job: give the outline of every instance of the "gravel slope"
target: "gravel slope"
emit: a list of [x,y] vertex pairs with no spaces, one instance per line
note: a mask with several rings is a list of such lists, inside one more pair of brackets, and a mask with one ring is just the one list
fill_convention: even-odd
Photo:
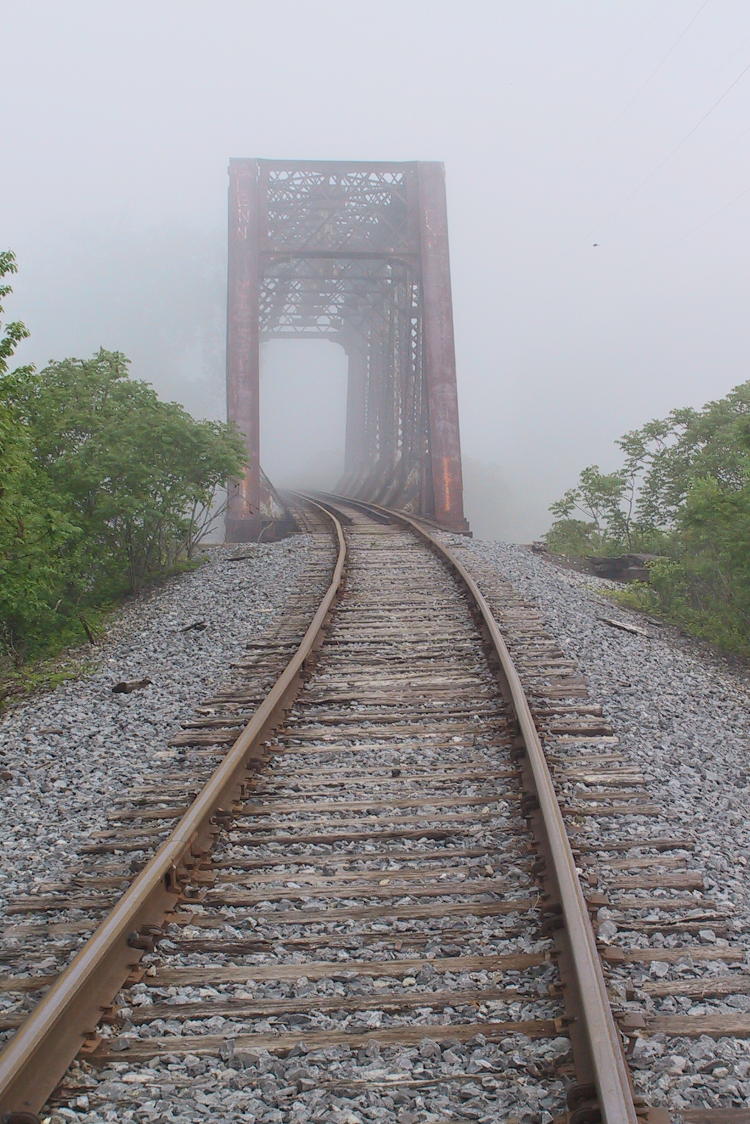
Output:
[[[31,864],[53,876],[67,868],[77,839],[104,821],[100,788],[117,792],[136,778],[194,702],[221,678],[226,662],[238,655],[248,637],[263,632],[295,585],[309,555],[309,540],[298,539],[255,549],[254,561],[228,566],[217,558],[198,574],[179,579],[122,612],[101,652],[100,669],[82,683],[70,684],[7,717],[0,725],[0,749],[5,748],[14,778],[7,793],[6,836],[10,886],[27,887]],[[748,753],[750,677],[670,630],[650,627],[650,638],[619,632],[598,619],[605,615],[644,624],[600,595],[611,583],[554,567],[521,547],[451,538],[466,560],[491,566],[542,612],[550,631],[588,679],[592,700],[602,702],[625,751],[646,775],[650,792],[674,827],[698,836],[694,865],[705,871],[707,895],[732,898],[747,933],[750,929],[750,825],[745,811],[750,797]],[[257,1058],[189,1059],[186,1075],[181,1061],[152,1066],[132,1117],[121,1110],[128,1064],[110,1066],[98,1091],[54,1112],[53,1120],[171,1119],[189,1124],[206,1116],[228,1122],[241,1112],[268,1123],[312,1119],[351,1124],[371,1120],[446,1121],[451,1099],[430,1080],[453,1065],[451,1049],[437,1055],[428,1041],[409,1051],[335,1049],[293,1058],[297,1071],[267,1054]],[[633,1061],[640,1090],[654,1103],[715,1104],[715,1097],[740,1098],[750,1085],[750,1063],[744,1043],[648,1039],[639,1042]],[[465,1109],[455,1119],[489,1121],[511,1114],[535,1122],[550,1120],[549,1108],[534,1084],[520,1096],[511,1040],[491,1049],[478,1042],[457,1055],[456,1068],[476,1079],[465,1084]],[[149,675],[155,684],[131,695],[111,695],[113,681]],[[419,1079],[416,1087],[382,1088],[395,1075]],[[205,632],[179,633],[181,627],[203,617],[210,623]],[[707,1074],[681,1077],[683,1069],[694,1070],[704,1057],[712,1062]],[[364,1080],[376,1088],[354,1093],[350,1084]]]
[[[209,560],[197,571],[176,577],[126,605],[110,621],[107,638],[94,652],[95,670],[15,709],[0,718],[0,766],[12,775],[0,783],[0,820],[4,847],[0,912],[14,894],[27,891],[35,879],[63,877],[73,855],[89,833],[105,826],[108,802],[101,794],[119,795],[152,767],[180,719],[187,717],[200,699],[226,678],[228,663],[241,655],[247,640],[264,632],[276,618],[301,577],[311,553],[310,537],[298,535],[276,544],[252,544],[241,550],[250,560],[231,563],[226,559],[237,547],[212,547],[207,550]],[[152,685],[128,694],[112,694],[111,687],[120,680],[133,680],[149,677]],[[195,621],[206,621],[205,630],[180,631]]]
[[[710,654],[705,646],[677,634],[675,630],[655,628],[601,595],[614,583],[556,567],[518,545],[453,539],[470,559],[492,564],[521,594],[537,605],[561,648],[575,661],[589,682],[592,700],[603,704],[625,750],[648,777],[650,792],[677,828],[680,823],[689,829],[702,824],[695,858],[706,874],[709,897],[712,883],[741,909],[750,930],[750,818],[747,814],[750,797],[750,673],[732,669],[728,660]],[[624,620],[652,633],[649,638],[628,634],[600,621],[602,615]]]
[[[750,677],[747,670],[672,629],[652,624],[601,595],[614,584],[554,566],[519,546],[451,539],[470,568],[475,565],[480,586],[483,569],[509,582],[523,598],[535,604],[560,647],[577,665],[588,681],[590,701],[600,703],[620,742],[620,748],[645,776],[649,799],[659,806],[659,829],[695,840],[690,865],[703,873],[706,896],[735,912],[729,925],[732,945],[748,949],[744,973],[750,966],[750,818],[747,813],[750,796]],[[679,1038],[656,1034],[636,1040],[631,1062],[637,1090],[652,1104],[668,1105],[676,1121],[682,1108],[746,1106],[750,1101],[750,1047],[746,1038]],[[735,996],[699,999],[667,997],[650,1005],[661,1014],[745,1016],[750,1010],[750,996],[740,990]],[[630,623],[648,631],[648,636],[627,634],[598,619],[605,616]],[[727,944],[708,927],[695,935],[699,943]],[[639,975],[645,979],[662,977],[667,966],[652,962]],[[615,936],[609,937],[606,920],[599,928],[600,939],[628,943],[609,922]],[[684,969],[688,978],[697,973],[688,963]],[[599,922],[611,913],[603,908],[597,914]],[[669,940],[684,944],[679,935]]]

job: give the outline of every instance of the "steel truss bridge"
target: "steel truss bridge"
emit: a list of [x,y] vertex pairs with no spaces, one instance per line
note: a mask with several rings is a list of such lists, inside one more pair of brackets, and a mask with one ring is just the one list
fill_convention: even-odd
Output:
[[255,540],[271,511],[271,489],[261,470],[259,408],[260,341],[264,339],[328,338],[343,346],[348,359],[345,469],[336,491],[424,516],[455,532],[469,529],[464,517],[444,172],[443,164],[431,162],[389,163],[283,161],[242,158],[230,161],[227,365],[228,414],[248,443],[245,477],[230,484],[226,528],[227,542]]

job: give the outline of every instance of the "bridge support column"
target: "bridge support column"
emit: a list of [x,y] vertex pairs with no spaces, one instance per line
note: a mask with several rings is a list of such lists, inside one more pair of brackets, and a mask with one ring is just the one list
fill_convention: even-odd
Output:
[[365,404],[366,396],[367,364],[364,344],[357,341],[350,341],[345,346],[348,362],[346,418],[346,437],[344,474],[347,481],[351,481],[358,473],[365,455]]
[[245,438],[247,461],[243,477],[228,484],[226,542],[255,541],[260,530],[261,487],[259,449],[259,283],[258,162],[249,158],[230,161],[227,354],[227,393],[228,419],[236,425]]
[[463,492],[456,383],[455,345],[453,328],[444,168],[440,163],[425,162],[418,164],[421,272],[423,292],[423,328],[425,375],[428,408],[435,521],[455,531],[468,531],[463,509]]

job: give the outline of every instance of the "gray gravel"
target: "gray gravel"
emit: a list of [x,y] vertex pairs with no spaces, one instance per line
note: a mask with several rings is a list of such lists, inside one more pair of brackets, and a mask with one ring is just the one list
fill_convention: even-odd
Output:
[[[650,796],[660,804],[675,829],[686,828],[690,836],[700,823],[694,859],[707,875],[708,895],[714,886],[743,910],[744,927],[750,930],[750,818],[746,815],[750,796],[750,673],[732,669],[728,660],[709,654],[704,646],[676,634],[674,629],[653,627],[639,615],[620,608],[602,594],[615,584],[552,565],[521,546],[457,539],[466,555],[496,567],[521,595],[536,603],[558,645],[576,662],[589,683],[591,700],[602,703],[626,753],[647,777]],[[602,616],[618,618],[651,632],[650,639],[619,631],[597,619]]]
[[262,1050],[240,1052],[229,1039],[224,1057],[165,1057],[132,1074],[125,1063],[109,1065],[97,1087],[49,1116],[52,1124],[70,1120],[85,1124],[99,1124],[104,1121],[171,1121],[175,1124],[191,1124],[204,1119],[223,1124],[243,1120],[274,1124],[306,1124],[307,1120],[330,1124],[455,1124],[472,1121],[488,1124],[511,1118],[522,1124],[551,1124],[562,1095],[562,1084],[555,1071],[570,1047],[566,1037],[532,1044],[538,1056],[536,1066],[529,1072],[528,1051],[531,1043],[521,1036],[512,1036],[493,1046],[478,1035],[470,1044],[438,1043],[427,1039],[415,1047],[383,1047],[373,1044],[359,1051],[340,1046],[313,1051],[298,1046],[283,1059]]
[[[592,702],[602,702],[625,752],[647,777],[649,792],[672,831],[695,838],[698,844],[689,864],[706,872],[706,895],[738,904],[738,930],[750,931],[750,896],[744,870],[750,858],[750,830],[743,813],[747,792],[748,679],[719,658],[708,660],[701,646],[650,626],[651,639],[616,631],[596,618],[604,615],[644,623],[600,596],[609,583],[552,567],[523,548],[455,539],[467,558],[512,582],[517,592],[540,607],[550,633],[589,680]],[[176,1121],[252,1119],[271,1122],[318,1120],[343,1124],[398,1120],[407,1124],[471,1120],[491,1122],[511,1116],[537,1124],[551,1120],[561,1094],[555,1068],[569,1046],[566,1039],[531,1044],[516,1036],[494,1046],[478,1038],[463,1046],[425,1041],[413,1048],[332,1048],[313,1052],[299,1046],[286,1057],[235,1050],[233,1038],[248,1028],[230,1018],[216,1017],[207,1024],[228,1038],[220,1057],[163,1057],[133,1071],[124,1055],[90,1085],[85,1065],[80,1071],[77,1097],[51,1115],[54,1124],[73,1119],[85,1124],[111,1120]],[[750,1095],[750,1066],[747,1042],[654,1038],[636,1041],[632,1060],[637,1088],[653,1103],[680,1106],[743,1104]],[[326,956],[338,964],[329,977],[211,987],[134,985],[128,994],[132,1010],[164,999],[171,1003],[221,994],[251,998],[349,994],[346,960],[382,960],[385,950],[376,944],[358,948],[354,929],[352,947],[332,947]],[[514,914],[504,920],[504,940],[490,923],[472,922],[456,951],[528,949],[533,945]],[[414,983],[427,990],[489,983],[486,973],[467,973],[465,979],[423,969],[416,978],[362,977],[355,989],[369,996]],[[505,1017],[543,1017],[551,1012],[547,989],[549,967],[525,977],[521,995],[503,1010]],[[274,933],[273,913],[285,903],[277,899],[260,904],[262,923],[245,910],[224,910],[224,929],[236,928],[236,935],[296,936],[298,927]],[[197,1033],[202,1020],[162,1019],[148,1026],[127,1027],[122,1037]],[[417,1010],[408,1016],[369,1011],[348,1016],[353,1027],[418,1024],[424,1016]],[[654,821],[633,817],[628,824],[586,826],[589,839],[653,829]],[[603,937],[614,944],[645,940],[622,932],[602,909]],[[284,1016],[254,1023],[254,1030],[300,1029],[300,1018]],[[450,955],[434,922],[423,923],[436,941],[425,953]],[[321,938],[346,935],[350,925],[316,922]],[[242,956],[246,963],[271,963],[279,949]],[[663,964],[643,964],[642,977],[658,979],[665,975]],[[315,1027],[340,1027],[341,1019],[317,1013]],[[446,1008],[437,1021],[463,1021],[463,1010]],[[700,1004],[704,1010],[739,1010],[713,998]],[[680,936],[653,936],[654,946],[680,944]],[[207,932],[196,926],[173,935],[199,938]],[[666,972],[691,976],[693,967],[675,964]],[[152,673],[128,666],[118,678]],[[160,946],[160,960],[170,963],[170,942]],[[180,964],[200,963],[203,955],[180,956]],[[525,886],[528,874],[520,865],[514,879]],[[684,1011],[667,999],[658,1010]],[[232,836],[224,842],[225,857],[234,853]],[[357,765],[370,763],[370,752],[359,753]],[[717,940],[708,928],[699,941]],[[399,956],[420,956],[406,947]]]
[[[489,576],[510,582],[517,594],[537,606],[550,634],[586,677],[591,702],[599,703],[620,741],[619,750],[644,774],[650,801],[659,806],[659,818],[649,821],[633,817],[614,823],[586,821],[588,841],[629,834],[674,834],[695,841],[688,865],[703,872],[706,897],[734,910],[727,941],[716,937],[709,924],[691,939],[696,943],[750,947],[750,819],[746,813],[750,799],[750,676],[745,668],[673,629],[621,608],[603,595],[616,584],[555,566],[520,546],[447,537],[482,583]],[[637,1041],[633,1057],[635,1086],[655,1104],[669,1104],[677,1118],[681,1107],[746,1106],[750,1099],[750,1049],[746,1039],[676,1039],[658,1035]],[[648,1010],[662,1014],[747,1013],[750,998],[738,995],[721,999],[696,1000],[673,998],[648,1002]],[[617,992],[618,979],[637,985],[640,979],[704,975],[707,968],[686,962],[670,967],[656,962],[637,971],[611,970],[611,981]],[[627,933],[627,925],[605,908],[599,910],[599,939],[605,943],[644,944],[644,934]],[[605,616],[633,624],[649,633],[648,637],[620,631],[598,619]],[[683,934],[655,934],[650,939],[655,947],[691,943]],[[643,1009],[643,998],[621,1006]],[[726,971],[718,963],[707,971]]]
[[[91,1084],[85,1067],[66,1107],[54,1114],[53,1121],[154,1120],[244,1119],[273,1122],[319,1120],[336,1124],[395,1121],[411,1124],[509,1119],[548,1124],[563,1103],[563,1083],[557,1069],[570,1048],[566,1037],[529,1041],[511,1034],[500,1045],[486,1042],[479,1031],[470,1044],[459,1042],[457,1028],[467,1022],[551,1019],[561,1014],[556,967],[548,962],[502,973],[502,983],[517,990],[474,1006],[460,1002],[430,1004],[431,993],[497,987],[499,972],[450,961],[451,957],[549,951],[549,941],[538,936],[536,883],[525,850],[527,839],[513,786],[500,776],[495,786],[500,801],[476,823],[454,824],[446,850],[446,904],[455,905],[455,881],[502,873],[502,883],[480,896],[532,902],[532,907],[499,916],[390,917],[377,887],[368,881],[339,897],[295,896],[294,882],[305,882],[299,867],[269,869],[255,904],[216,907],[212,900],[233,889],[231,866],[220,867],[203,903],[191,903],[192,925],[172,927],[154,954],[144,957],[145,978],[120,995],[122,1024],[111,1029],[112,1051],[103,1080]],[[438,824],[445,817],[429,803],[443,782],[430,780],[430,772],[466,759],[496,768],[510,764],[501,715],[486,720],[495,703],[478,708],[486,716],[451,738],[453,750],[446,753],[443,733],[433,748],[428,736],[395,738],[374,719],[383,704],[350,706],[352,760],[341,754],[342,730],[315,734],[315,742],[330,736],[333,755],[308,750],[307,734],[333,705],[325,695],[346,685],[346,671],[328,669],[325,649],[307,691],[286,719],[286,728],[300,731],[292,758],[282,756],[266,782],[292,800],[302,772],[314,780],[326,766],[427,771],[427,784],[402,781],[411,795],[403,813],[423,808],[426,824]],[[394,908],[424,905],[402,868],[404,851],[441,851],[443,840],[389,840],[388,824],[376,822],[385,839],[279,844],[259,833],[248,837],[241,821],[222,838],[217,857],[228,863],[299,851],[308,858],[337,857],[353,850],[363,870],[383,872],[383,852],[393,850],[396,873],[390,879]],[[376,1044],[310,1050],[302,1042],[285,1057],[274,1057],[241,1035],[419,1027],[426,1036],[435,1023],[457,1035],[445,1045],[428,1038],[411,1047]],[[305,840],[325,803],[325,823],[336,826],[338,802],[350,803],[357,788],[340,779],[309,812],[277,808],[272,824]],[[200,1045],[209,1055],[162,1056],[139,1065],[132,1046],[165,1036],[200,1037],[208,1033],[224,1041]],[[484,796],[491,781],[448,778],[447,792]],[[419,1005],[391,1006],[388,998],[412,987],[420,993]],[[476,863],[457,864],[453,850],[486,846]],[[247,968],[247,978],[226,978],[212,967],[223,963]],[[377,918],[339,917],[342,910],[376,905]],[[254,1017],[241,1014],[234,1000],[270,1003]],[[299,976],[275,973],[277,964],[298,964]],[[483,680],[477,644],[478,676],[468,653],[466,673]],[[246,947],[223,952],[219,941],[249,942]],[[312,959],[329,962],[324,972],[306,967]],[[354,974],[359,960],[373,966],[367,973]],[[510,844],[505,834],[509,823],[519,832]],[[360,579],[355,559],[349,593]],[[313,876],[329,872],[328,866],[312,864]],[[285,751],[295,744],[294,734],[284,733]],[[184,944],[210,941],[210,951]],[[296,942],[313,937],[315,950]],[[371,785],[356,798],[377,795]],[[393,778],[385,773],[384,783],[392,794]],[[343,823],[354,813],[342,807]],[[436,563],[435,578],[445,581]]]
[[[309,536],[295,536],[279,543],[251,545],[241,550],[251,558],[230,564],[226,559],[237,547],[207,547],[208,561],[196,571],[176,577],[128,603],[109,620],[105,641],[91,651],[94,670],[12,710],[0,719],[0,766],[12,775],[0,792],[3,851],[0,911],[15,894],[26,892],[37,879],[62,878],[70,868],[73,854],[91,832],[104,827],[111,800],[175,755],[166,749],[166,740],[206,694],[226,681],[228,664],[244,654],[244,643],[268,630],[296,588],[313,550]],[[120,680],[133,680],[149,677],[152,685],[128,694],[112,694],[111,687]],[[197,620],[207,622],[205,630],[180,631]]]

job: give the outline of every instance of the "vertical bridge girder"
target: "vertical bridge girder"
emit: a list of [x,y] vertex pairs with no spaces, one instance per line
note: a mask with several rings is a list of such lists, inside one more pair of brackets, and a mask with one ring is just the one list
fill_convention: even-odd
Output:
[[248,452],[245,476],[229,486],[226,541],[249,541],[259,534],[269,496],[260,465],[259,387],[261,338],[330,338],[344,346],[348,359],[345,470],[338,491],[428,517],[452,531],[468,530],[464,517],[444,172],[440,163],[357,163],[234,159],[230,161],[227,356],[228,417],[244,435]]

